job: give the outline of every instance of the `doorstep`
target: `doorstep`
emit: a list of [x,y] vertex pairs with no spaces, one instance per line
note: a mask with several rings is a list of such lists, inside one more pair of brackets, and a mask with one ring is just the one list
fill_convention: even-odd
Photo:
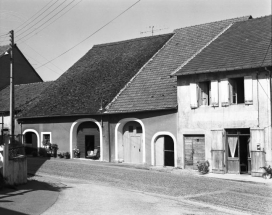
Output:
[[198,176],[203,177],[217,178],[221,179],[237,181],[244,182],[255,183],[259,183],[268,184],[272,186],[272,179],[265,179],[261,177],[252,177],[251,175],[243,174],[223,174],[209,173],[207,174],[201,174]]

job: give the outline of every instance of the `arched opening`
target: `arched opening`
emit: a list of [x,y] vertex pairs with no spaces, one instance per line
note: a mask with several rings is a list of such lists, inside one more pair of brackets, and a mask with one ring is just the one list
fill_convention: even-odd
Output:
[[175,157],[174,142],[172,138],[170,136],[166,135],[162,135],[158,136],[155,142],[155,166],[175,166]]
[[100,136],[99,127],[93,122],[84,122],[80,123],[77,129],[77,148],[79,149],[81,158],[88,158],[99,159],[100,155]]
[[34,130],[28,129],[23,132],[23,142],[25,146],[25,153],[28,154],[32,154],[34,150],[36,152],[38,151],[38,147],[40,147],[39,144],[40,146],[39,142],[39,138],[38,133]]
[[143,157],[143,147],[142,143],[143,135],[143,131],[142,127],[140,123],[135,121],[131,121],[133,122],[128,122],[124,125],[123,130],[123,138],[122,142],[123,152],[123,158],[124,162],[129,163],[142,163]]

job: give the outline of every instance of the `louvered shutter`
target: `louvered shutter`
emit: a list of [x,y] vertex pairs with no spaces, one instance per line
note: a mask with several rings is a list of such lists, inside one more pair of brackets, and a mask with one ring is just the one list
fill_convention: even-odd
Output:
[[221,80],[220,87],[221,85],[221,104],[224,108],[224,106],[229,106],[229,84],[228,79],[225,79]]
[[215,107],[219,106],[219,100],[218,91],[219,93],[218,85],[218,81],[216,80],[212,80],[211,83],[211,106]]
[[252,77],[250,76],[245,76],[244,79],[244,87],[245,103],[246,105],[250,105],[253,104],[253,86]]
[[198,97],[197,99],[198,95],[197,84],[195,83],[190,83],[190,90],[191,104],[191,108],[194,109],[198,107]]

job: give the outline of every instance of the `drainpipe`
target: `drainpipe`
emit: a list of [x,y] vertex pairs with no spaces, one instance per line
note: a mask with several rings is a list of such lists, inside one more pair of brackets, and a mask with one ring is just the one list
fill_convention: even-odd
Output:
[[110,115],[108,115],[108,137],[109,151],[109,164],[111,161],[111,148],[110,133]]
[[[271,119],[270,117],[271,134],[272,134],[272,124],[271,126],[272,122],[272,84],[271,75],[271,71],[266,68],[268,67],[265,67],[265,70],[269,73],[269,77],[270,81],[269,79],[270,85],[270,111]],[[271,136],[271,145],[272,143],[272,135]]]
[[259,127],[259,79],[258,78],[259,72],[258,70],[256,75],[257,83],[257,100],[258,114],[258,122],[257,127]]

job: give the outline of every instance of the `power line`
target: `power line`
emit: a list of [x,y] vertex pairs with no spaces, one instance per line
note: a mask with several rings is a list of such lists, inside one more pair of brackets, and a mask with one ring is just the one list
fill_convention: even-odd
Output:
[[[66,2],[64,1],[59,5],[54,9],[54,10],[49,13],[44,17],[37,22],[33,25],[18,35],[16,36],[18,37],[26,32],[36,25],[42,21],[57,9]],[[70,3],[68,4],[70,4],[74,1],[76,0],[74,0]],[[40,27],[39,25],[38,29]],[[36,30],[35,28],[34,32]],[[31,34],[33,32],[32,30]]]
[[[81,0],[77,3],[64,13],[62,14],[56,19],[51,22],[43,28],[41,29],[33,35],[23,41],[24,42],[36,35],[36,34],[40,32],[52,24],[68,12],[76,6],[81,2],[83,1]],[[51,19],[55,17],[55,16],[61,12],[70,5],[70,4],[68,5],[60,11],[56,15],[51,18]],[[30,34],[26,35],[18,40],[19,41],[20,41],[24,38],[28,36]],[[40,26],[38,27],[40,27],[45,24],[46,24],[46,22],[44,23]],[[37,30],[36,28],[34,31]],[[48,19],[47,23],[49,21]],[[32,30],[31,34],[33,32]]]
[[[42,57],[47,61],[48,61],[48,59],[38,52],[28,44],[25,42],[23,42],[24,44],[36,53]],[[61,70],[62,74],[64,71],[53,63],[52,62],[50,63],[58,69]]]
[[101,27],[93,33],[78,43],[73,46],[69,49],[64,52],[51,60],[44,64],[38,67],[37,68],[37,69],[43,66],[44,66],[49,63],[65,54],[74,48],[88,39],[97,33],[108,25],[119,17],[134,6],[142,0],[139,0],[133,4],[129,7],[114,18]]
[[[28,40],[43,30],[52,24],[68,12],[76,6],[81,2],[83,1],[81,0],[73,6],[68,10],[56,19],[51,22],[43,28],[41,29],[37,32],[35,32],[37,33],[33,35],[21,42],[24,42]],[[21,39],[23,39],[22,37]]]
[[[40,12],[48,5],[53,1],[55,0],[52,0],[47,4],[40,10],[32,16],[27,20],[25,21],[21,27],[15,28],[15,30],[21,31],[19,30],[17,29],[21,29],[25,27],[31,23],[31,22],[26,25],[25,24],[34,17]],[[41,15],[52,6],[58,1],[58,0],[54,3],[41,14],[39,15]]]

